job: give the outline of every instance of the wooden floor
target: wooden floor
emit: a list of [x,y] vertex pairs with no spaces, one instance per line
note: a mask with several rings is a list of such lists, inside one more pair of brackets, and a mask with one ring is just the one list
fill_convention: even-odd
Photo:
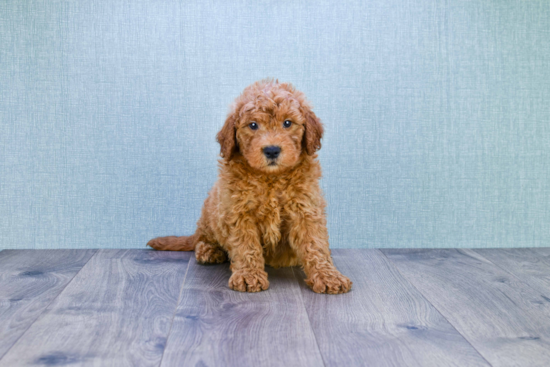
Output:
[[254,294],[239,293],[227,289],[230,273],[228,265],[203,266],[196,264],[193,253],[157,252],[150,250],[5,250],[0,253],[0,366],[55,365],[136,366],[485,366],[550,366],[550,249],[447,250],[332,250],[338,268],[354,282],[352,291],[344,295],[319,295],[307,289],[299,268],[269,269],[270,290]]

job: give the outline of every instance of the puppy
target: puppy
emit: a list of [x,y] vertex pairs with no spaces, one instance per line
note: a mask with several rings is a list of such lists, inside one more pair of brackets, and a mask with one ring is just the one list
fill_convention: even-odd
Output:
[[187,237],[160,237],[149,241],[148,245],[157,250],[182,251],[195,251],[197,261],[202,264],[216,264],[230,260],[232,273],[228,283],[231,289],[244,292],[256,292],[268,289],[269,285],[267,274],[264,269],[266,264],[273,267],[302,266],[307,277],[305,282],[314,292],[334,294],[349,292],[353,283],[338,271],[334,265],[329,248],[325,209],[326,204],[319,185],[321,171],[316,152],[321,146],[323,126],[312,110],[303,93],[295,89],[291,84],[270,80],[263,80],[248,86],[233,104],[223,127],[217,135],[217,140],[221,146],[221,159],[219,163],[219,177],[205,201],[195,234]]

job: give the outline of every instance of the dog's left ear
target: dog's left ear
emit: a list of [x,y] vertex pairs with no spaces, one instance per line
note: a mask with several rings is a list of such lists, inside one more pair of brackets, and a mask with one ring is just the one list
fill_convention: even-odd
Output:
[[312,155],[321,148],[321,141],[324,131],[323,126],[320,120],[310,109],[306,109],[305,116],[305,131],[304,136],[302,141],[302,145],[308,155]]
[[219,143],[221,147],[220,152],[221,156],[227,160],[230,160],[234,154],[238,151],[238,146],[236,138],[236,131],[235,126],[237,118],[236,113],[232,112],[228,116],[222,128],[218,133],[216,137],[217,142]]

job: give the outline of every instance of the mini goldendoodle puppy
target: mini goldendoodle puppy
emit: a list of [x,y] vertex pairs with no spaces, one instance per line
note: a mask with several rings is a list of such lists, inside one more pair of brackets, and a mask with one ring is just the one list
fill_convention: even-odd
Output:
[[148,245],[158,250],[181,251],[195,251],[197,261],[202,264],[222,263],[230,258],[232,274],[229,280],[229,288],[239,291],[256,292],[268,289],[269,283],[264,268],[266,264],[273,267],[302,266],[307,276],[306,283],[314,292],[335,294],[349,292],[353,283],[338,271],[332,262],[326,225],[325,202],[318,181],[322,174],[316,153],[321,146],[323,126],[312,110],[303,93],[295,89],[291,84],[270,80],[262,80],[247,87],[234,103],[217,139],[221,146],[221,155],[223,159],[219,161],[219,177],[204,204],[195,234],[188,237],[160,237],[149,241]]

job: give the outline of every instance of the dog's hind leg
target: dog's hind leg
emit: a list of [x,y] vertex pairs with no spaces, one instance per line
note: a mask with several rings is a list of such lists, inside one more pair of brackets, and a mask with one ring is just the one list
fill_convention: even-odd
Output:
[[223,263],[227,261],[227,254],[220,245],[206,242],[200,240],[195,247],[195,254],[197,262],[204,265],[209,264],[214,264]]

